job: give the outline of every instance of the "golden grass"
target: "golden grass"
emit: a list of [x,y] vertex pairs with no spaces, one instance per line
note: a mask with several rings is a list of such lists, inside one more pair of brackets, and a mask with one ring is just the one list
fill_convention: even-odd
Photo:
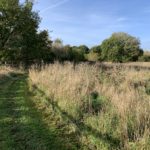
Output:
[[108,65],[115,67],[138,67],[140,69],[141,68],[142,70],[142,67],[149,68],[150,68],[150,62],[135,62],[121,63],[115,63],[109,62],[105,62],[102,64],[106,65],[110,66]]
[[15,70],[10,67],[2,66],[0,66],[0,75],[9,74],[7,73],[11,72]]
[[146,51],[145,50],[144,55],[150,56],[150,51]]
[[[149,66],[149,63],[139,63],[125,64],[126,67],[118,68],[114,65],[113,69],[105,70],[101,68],[96,65],[80,64],[74,68],[73,64],[69,63],[62,64],[56,63],[44,67],[39,71],[33,67],[29,70],[29,76],[33,84],[37,86],[44,91],[50,98],[58,103],[58,106],[71,115],[76,118],[79,118],[80,115],[85,113],[84,110],[88,104],[88,113],[90,114],[92,110],[92,104],[91,93],[97,92],[99,96],[104,96],[112,106],[114,111],[111,111],[109,109],[105,110],[104,109],[100,110],[98,115],[93,115],[84,119],[85,124],[89,125],[98,130],[101,130],[101,132],[106,133],[108,129],[108,124],[110,125],[109,127],[112,131],[113,136],[116,136],[121,139],[122,144],[126,149],[130,148],[135,144],[137,149],[147,148],[148,146],[147,141],[149,140],[150,132],[150,95],[146,94],[146,89],[149,85],[150,81],[150,70],[138,70],[132,69],[127,67],[128,65],[137,66]],[[111,122],[115,115],[117,114],[119,121],[116,128],[114,131]],[[106,123],[106,115],[110,111],[109,116]]]
[[18,74],[22,73],[20,74],[24,73],[23,69],[21,67],[20,69],[9,66],[0,66],[0,80],[2,81],[4,79],[9,78],[13,78],[13,74],[20,73]]
[[[95,67],[89,68],[89,66],[84,64],[81,64],[74,69],[73,64],[69,63],[70,64],[60,65],[59,63],[55,63],[55,65],[51,65],[44,67],[44,69],[40,72],[34,69],[29,70],[29,75],[33,83],[33,84],[40,85],[42,89],[44,89],[47,94],[51,96],[54,100],[56,100],[63,105],[66,110],[68,106],[69,107],[75,105],[80,105],[82,98],[83,98],[87,95],[88,95],[93,91],[95,91],[98,86],[99,81],[96,75],[98,76],[98,73],[96,68]],[[67,107],[65,106],[68,105]]]

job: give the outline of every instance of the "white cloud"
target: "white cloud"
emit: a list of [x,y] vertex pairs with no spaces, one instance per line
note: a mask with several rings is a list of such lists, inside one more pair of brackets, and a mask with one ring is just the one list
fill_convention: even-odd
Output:
[[70,0],[64,0],[60,1],[56,1],[56,2],[51,4],[51,5],[40,11],[42,13],[46,12],[47,11],[60,6],[69,1]]

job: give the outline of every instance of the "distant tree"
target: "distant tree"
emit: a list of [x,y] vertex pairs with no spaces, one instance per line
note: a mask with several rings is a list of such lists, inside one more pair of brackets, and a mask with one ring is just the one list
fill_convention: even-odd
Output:
[[75,62],[84,61],[85,59],[84,54],[87,53],[88,49],[86,46],[82,46],[78,47],[76,46],[70,47],[72,46],[68,45],[63,46],[62,40],[58,39],[57,39],[53,42],[52,46],[52,50],[55,56],[55,59],[61,61],[65,61],[67,60]]
[[60,39],[58,38],[54,40],[52,44],[52,47],[56,49],[61,50],[63,47],[63,41]]
[[98,53],[100,54],[101,52],[101,46],[99,45],[97,46],[95,46],[90,49],[91,52]]
[[69,45],[65,45],[63,49],[64,49],[65,57],[64,61],[65,60],[72,61],[74,56],[73,57],[72,47]]
[[36,62],[40,62],[39,63],[43,62],[47,63],[53,61],[54,57],[54,55],[51,49],[52,47],[52,42],[49,38],[49,36],[48,31],[44,30],[37,34],[37,40],[36,44],[37,42],[36,48],[38,52],[39,53],[34,54],[36,55],[35,58]]
[[102,59],[106,61],[119,62],[137,61],[139,56],[141,56],[143,54],[143,50],[140,47],[140,43],[139,39],[136,38],[126,33],[120,32],[118,33],[114,33],[110,38],[103,41],[101,45],[102,53],[101,52],[102,58]]
[[149,51],[145,51],[143,55],[139,57],[139,61],[142,62],[150,62],[150,52]]
[[96,46],[95,46],[91,48],[89,53],[86,55],[86,59],[89,61],[100,61],[101,59],[101,49],[100,45]]
[[142,62],[150,62],[150,56],[142,55],[144,56],[139,57],[139,61]]
[[92,51],[86,55],[85,56],[87,61],[91,61],[95,62],[100,60],[100,57],[98,53]]
[[85,45],[81,45],[78,47],[80,50],[80,51],[86,54],[89,53],[89,48]]
[[83,50],[84,49],[79,48],[81,47],[73,46],[72,48],[73,60],[74,62],[85,61],[85,59],[84,54],[85,54]]
[[52,44],[52,50],[54,54],[56,60],[63,61],[65,56],[66,55],[64,50],[63,41],[60,39],[58,38],[54,40]]

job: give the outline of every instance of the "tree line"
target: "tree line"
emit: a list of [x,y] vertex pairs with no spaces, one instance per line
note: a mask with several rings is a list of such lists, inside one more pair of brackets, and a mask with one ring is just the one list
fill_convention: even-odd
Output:
[[143,51],[140,47],[140,41],[139,39],[128,34],[123,32],[113,33],[110,38],[103,41],[101,45],[99,45],[89,48],[85,45],[77,46],[63,45],[63,42],[59,39],[52,41],[47,30],[39,31],[39,26],[41,19],[38,13],[33,10],[33,1],[27,0],[22,4],[19,3],[19,0],[0,0],[0,63],[6,63],[15,64],[17,65],[22,64],[26,66],[29,66],[33,64],[50,63],[56,60],[61,61],[71,61],[75,62],[86,61],[105,61],[118,62],[139,61],[137,60],[146,61],[150,61],[150,56],[144,56]]

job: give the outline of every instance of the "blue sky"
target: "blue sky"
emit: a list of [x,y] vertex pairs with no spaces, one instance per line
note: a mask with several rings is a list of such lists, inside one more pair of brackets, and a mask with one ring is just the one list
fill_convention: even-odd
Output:
[[91,46],[100,44],[104,39],[109,37],[113,32],[123,31],[137,37],[141,40],[141,47],[147,50],[148,49],[150,50],[150,0],[37,0],[37,1],[34,7],[35,10],[39,10],[39,13],[42,19],[42,21],[40,25],[40,29],[47,29],[50,31],[54,31],[50,35],[53,39],[57,38],[61,38],[65,44],[78,45],[85,44],[91,47]]

